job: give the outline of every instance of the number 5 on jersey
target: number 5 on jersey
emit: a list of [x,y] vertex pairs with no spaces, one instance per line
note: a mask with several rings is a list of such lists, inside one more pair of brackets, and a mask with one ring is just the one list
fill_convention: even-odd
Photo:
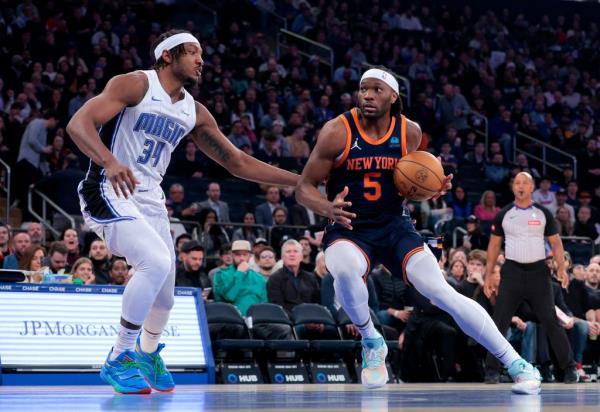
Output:
[[146,139],[144,143],[144,149],[141,155],[137,158],[137,163],[144,164],[148,163],[149,159],[154,159],[151,167],[156,167],[160,159],[160,156],[165,146],[165,142],[157,142],[151,139]]
[[365,191],[363,194],[364,198],[370,201],[377,201],[381,196],[381,185],[378,181],[373,179],[382,177],[380,172],[369,172],[364,175],[363,184]]

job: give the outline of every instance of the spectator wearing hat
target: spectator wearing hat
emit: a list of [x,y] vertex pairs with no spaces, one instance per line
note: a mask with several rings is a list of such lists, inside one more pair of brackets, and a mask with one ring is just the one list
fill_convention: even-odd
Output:
[[600,217],[598,209],[592,205],[592,197],[589,191],[580,191],[579,197],[580,207],[585,206],[590,208],[591,214],[591,220],[593,224],[600,223]]
[[572,205],[567,203],[567,198],[568,198],[566,189],[560,187],[555,194],[556,202],[555,207],[550,207],[548,208],[552,215],[556,216],[558,209],[562,207],[566,208],[569,211],[572,224],[574,224],[576,219],[576,215],[575,210]]
[[534,191],[533,196],[533,201],[545,207],[551,211],[556,210],[557,204],[556,198],[554,193],[550,190],[552,183],[551,179],[547,176],[543,176],[540,181],[538,189]]
[[264,248],[268,246],[268,243],[266,239],[262,237],[257,237],[252,245],[252,255],[249,262],[251,268],[256,271],[259,271],[258,267],[258,263],[259,256],[261,252]]
[[249,242],[245,240],[237,240],[232,243],[233,262],[228,268],[220,270],[215,274],[213,291],[215,301],[231,303],[237,307],[244,317],[247,313],[249,307],[257,303],[267,303],[267,295],[266,282],[262,275],[251,269],[248,263],[251,255],[251,246]]
[[462,246],[467,249],[472,250],[478,249],[481,250],[486,250],[489,242],[489,237],[481,232],[480,223],[479,219],[474,215],[470,215],[466,221],[466,226],[467,234],[464,235],[463,240]]
[[204,249],[199,242],[193,240],[184,244],[181,249],[181,263],[178,267],[176,273],[176,286],[181,286],[201,288],[203,289],[211,287],[211,282],[208,276],[201,270],[204,259]]

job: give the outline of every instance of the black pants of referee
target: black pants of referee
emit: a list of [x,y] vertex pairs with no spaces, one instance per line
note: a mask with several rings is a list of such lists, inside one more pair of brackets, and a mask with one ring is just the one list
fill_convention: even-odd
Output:
[[[501,280],[494,310],[493,319],[500,332],[505,336],[510,326],[511,320],[520,304],[524,301],[528,302],[532,310],[547,333],[550,343],[559,363],[559,367],[563,370],[572,364],[573,355],[566,332],[559,324],[556,315],[550,272],[544,260],[526,264],[520,263],[507,259],[501,270]],[[488,353],[486,360],[486,367],[498,370],[501,365],[494,356]]]

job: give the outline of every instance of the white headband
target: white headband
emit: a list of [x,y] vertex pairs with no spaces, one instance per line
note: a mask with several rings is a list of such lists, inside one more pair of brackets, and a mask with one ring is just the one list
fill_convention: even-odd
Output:
[[187,33],[179,33],[169,37],[164,40],[158,44],[154,51],[154,55],[156,60],[160,58],[164,50],[170,50],[175,47],[181,44],[186,43],[194,43],[200,46],[198,41],[192,34],[185,32]]
[[364,80],[368,78],[378,79],[382,81],[392,88],[395,93],[399,95],[399,86],[397,81],[393,75],[380,69],[369,69],[363,74],[361,78],[360,83]]

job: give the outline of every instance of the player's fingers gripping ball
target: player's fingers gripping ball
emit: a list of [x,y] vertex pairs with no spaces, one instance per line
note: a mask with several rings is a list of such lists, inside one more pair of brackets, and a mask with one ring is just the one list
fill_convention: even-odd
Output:
[[429,153],[424,151],[414,151],[401,158],[396,165],[394,172],[394,182],[401,195],[408,199],[418,201],[427,200],[433,197],[437,193],[441,191],[445,177],[443,169],[440,163],[436,157]]

